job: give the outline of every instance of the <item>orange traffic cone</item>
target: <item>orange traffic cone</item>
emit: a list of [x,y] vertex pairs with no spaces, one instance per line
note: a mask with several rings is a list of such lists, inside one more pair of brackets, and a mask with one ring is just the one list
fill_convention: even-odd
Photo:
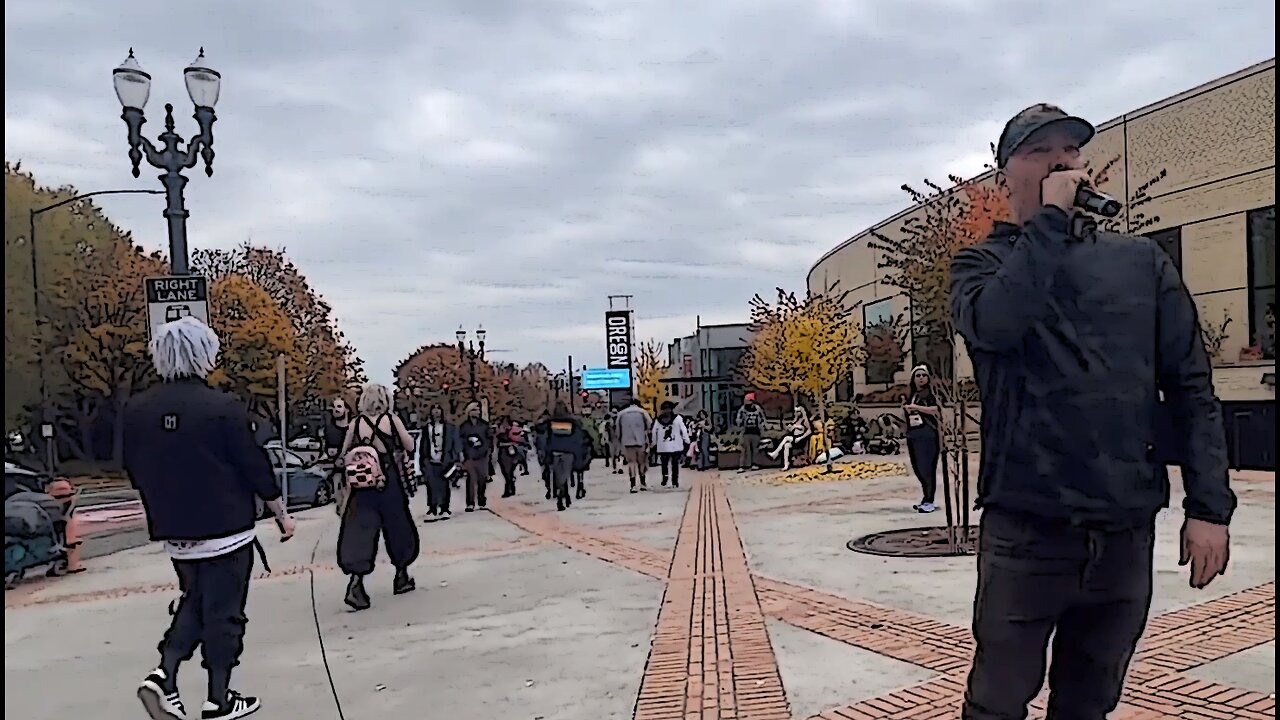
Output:
[[65,520],[64,543],[66,550],[66,561],[59,574],[71,574],[83,572],[87,569],[81,564],[80,557],[82,541],[80,535],[80,525],[79,518],[75,514],[79,491],[73,484],[64,479],[55,479],[46,488],[46,492],[62,505]]

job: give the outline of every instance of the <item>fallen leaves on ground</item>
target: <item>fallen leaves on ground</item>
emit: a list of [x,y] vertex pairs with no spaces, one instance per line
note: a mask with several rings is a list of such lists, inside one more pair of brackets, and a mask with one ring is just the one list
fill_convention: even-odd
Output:
[[765,477],[761,480],[768,484],[788,484],[867,479],[879,477],[902,476],[907,474],[906,466],[901,463],[887,462],[857,462],[853,463],[838,464],[833,468],[834,472],[827,473],[825,464],[818,464]]

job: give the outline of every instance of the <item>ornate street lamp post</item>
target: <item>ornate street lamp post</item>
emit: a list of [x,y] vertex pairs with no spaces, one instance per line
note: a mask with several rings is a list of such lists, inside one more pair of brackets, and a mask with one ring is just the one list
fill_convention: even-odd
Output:
[[211,176],[214,156],[212,127],[216,119],[214,108],[219,98],[221,75],[209,67],[202,47],[198,56],[184,71],[186,88],[194,105],[199,134],[187,142],[175,132],[172,104],[165,104],[165,132],[159,135],[160,150],[142,134],[142,126],[146,121],[143,110],[149,98],[152,77],[142,70],[131,49],[127,58],[113,73],[115,91],[123,109],[122,117],[127,126],[133,177],[139,177],[141,161],[144,157],[151,166],[164,171],[159,177],[165,189],[167,200],[164,216],[167,221],[173,275],[188,275],[189,271],[186,220],[189,215],[185,207],[184,188],[188,180],[180,171],[193,168],[201,157],[204,161],[206,174]]
[[468,333],[460,327],[455,334],[458,345],[459,356],[460,360],[468,365],[469,373],[471,402],[475,402],[478,397],[477,361],[483,361],[485,357],[485,343],[486,331],[481,327],[474,332],[478,343],[478,350],[476,343],[468,340]]

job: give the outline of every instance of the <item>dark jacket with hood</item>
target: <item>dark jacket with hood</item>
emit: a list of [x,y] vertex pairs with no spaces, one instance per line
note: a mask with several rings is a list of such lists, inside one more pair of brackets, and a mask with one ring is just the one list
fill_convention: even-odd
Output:
[[1170,257],[1149,239],[1098,231],[1074,239],[1067,214],[1056,208],[1044,208],[1022,228],[1000,222],[986,241],[956,254],[951,269],[952,316],[968,347],[982,399],[982,465],[979,479],[978,504],[1086,525],[1130,527],[1150,522],[1170,498],[1166,463],[1182,465],[1186,494],[1184,507],[1187,517],[1228,524],[1237,502],[1229,487],[1224,425],[1198,323],[1196,307]]
[[256,517],[255,496],[271,501],[281,496],[267,452],[253,440],[247,407],[235,396],[213,388],[198,378],[160,383],[131,398],[125,407],[123,457],[125,470],[141,497],[152,540],[195,540],[227,537],[254,528]]
[[591,440],[579,419],[570,415],[553,415],[546,423],[545,451],[549,457],[555,454],[571,454],[574,458],[574,470],[584,471],[589,467],[591,458]]

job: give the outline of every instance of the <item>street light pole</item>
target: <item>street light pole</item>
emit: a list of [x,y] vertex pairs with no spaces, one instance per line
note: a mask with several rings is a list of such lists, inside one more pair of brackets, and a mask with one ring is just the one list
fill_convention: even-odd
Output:
[[53,473],[55,459],[53,433],[53,417],[46,374],[47,340],[44,329],[48,322],[41,301],[41,295],[39,291],[39,261],[36,217],[42,214],[80,200],[101,195],[128,194],[162,194],[161,190],[104,190],[80,194],[43,207],[29,210],[29,233],[32,285],[32,295],[34,319],[37,338],[37,364],[39,376],[41,411],[41,434],[46,446],[46,470]]
[[142,126],[146,121],[143,111],[150,94],[151,76],[142,70],[131,49],[128,57],[113,73],[115,89],[123,110],[122,118],[127,126],[133,177],[138,178],[143,157],[152,166],[165,172],[158,177],[164,186],[167,199],[164,216],[167,220],[172,274],[189,275],[189,267],[186,222],[189,215],[185,207],[184,190],[188,180],[180,171],[194,167],[200,158],[204,160],[206,175],[211,176],[214,156],[212,127],[216,119],[214,109],[220,93],[221,74],[208,67],[202,47],[199,55],[183,72],[189,96],[194,104],[199,133],[183,147],[185,140],[175,132],[172,104],[165,104],[165,132],[157,136],[163,148],[159,149],[142,134]]
[[477,361],[483,361],[485,356],[485,344],[486,332],[481,325],[475,332],[478,343],[478,352],[475,343],[467,340],[467,333],[461,326],[455,335],[457,341],[460,361],[467,364],[469,369],[470,391],[471,402],[477,402],[478,396]]

